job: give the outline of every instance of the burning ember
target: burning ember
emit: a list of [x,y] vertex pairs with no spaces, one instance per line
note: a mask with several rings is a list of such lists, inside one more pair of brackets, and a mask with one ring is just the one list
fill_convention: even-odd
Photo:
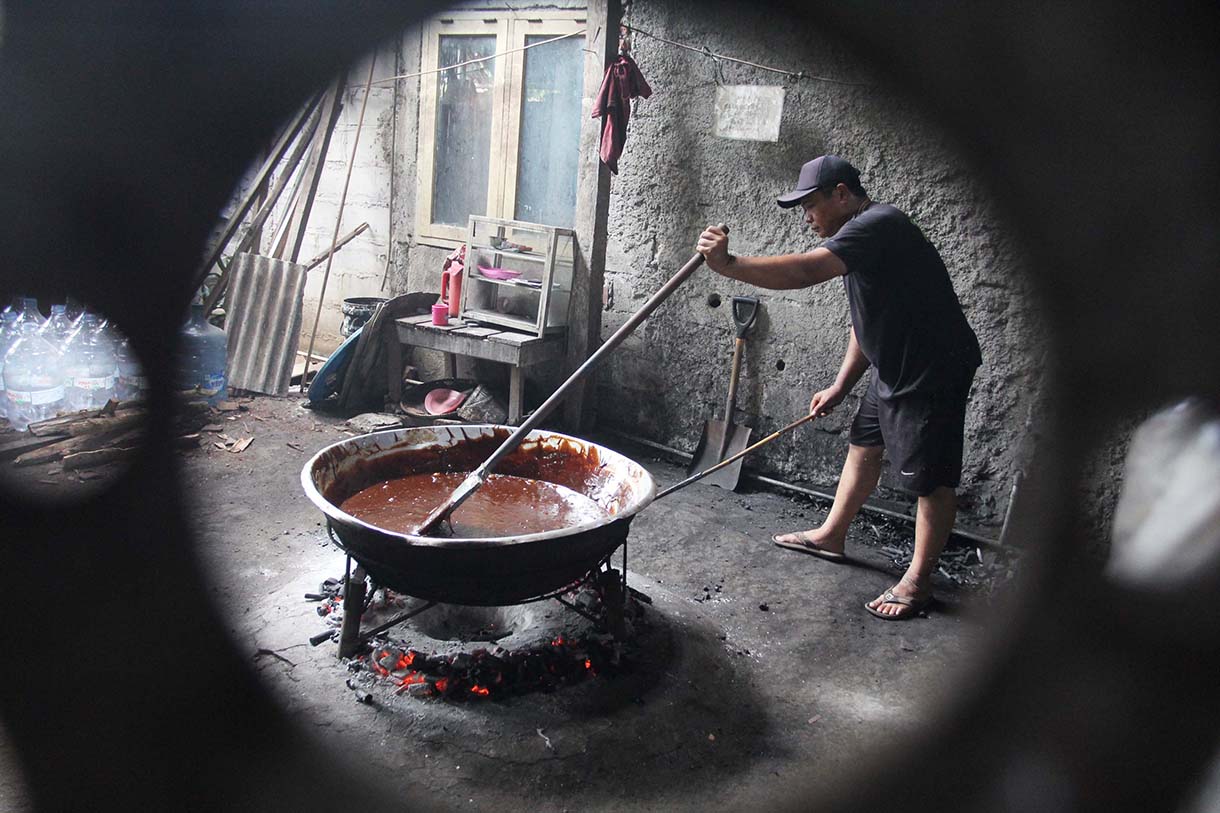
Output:
[[465,700],[553,690],[561,686],[580,682],[598,674],[619,672],[625,668],[626,660],[612,639],[598,640],[598,636],[592,635],[575,642],[557,638],[548,644],[513,650],[500,647],[450,655],[432,655],[394,645],[383,644],[354,659],[350,668],[362,668],[395,685],[397,694],[407,694],[414,697],[440,697]]
[[[391,685],[397,695],[458,700],[496,698],[552,690],[600,675],[617,675],[630,669],[630,657],[625,651],[623,635],[617,640],[609,631],[606,600],[622,601],[619,590],[611,590],[612,599],[606,599],[606,584],[617,586],[619,574],[611,569],[600,578],[564,597],[564,603],[591,622],[588,630],[569,635],[552,633],[534,643],[509,649],[499,645],[452,653],[423,652],[402,641],[395,641],[379,636],[366,643],[362,651],[348,662],[349,670],[366,675],[369,680]],[[306,596],[319,602],[318,613],[335,625],[342,614],[341,583],[328,579],[318,593]],[[394,610],[407,605],[407,599],[388,590],[376,590],[366,606]],[[632,593],[619,619],[630,635],[641,620],[643,607]]]

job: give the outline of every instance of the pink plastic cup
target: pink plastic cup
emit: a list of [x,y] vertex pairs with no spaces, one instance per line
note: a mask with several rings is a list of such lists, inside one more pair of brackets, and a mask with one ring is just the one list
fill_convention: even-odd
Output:
[[437,303],[432,306],[431,311],[431,320],[433,325],[440,326],[444,326],[448,325],[449,313],[449,306],[445,303]]

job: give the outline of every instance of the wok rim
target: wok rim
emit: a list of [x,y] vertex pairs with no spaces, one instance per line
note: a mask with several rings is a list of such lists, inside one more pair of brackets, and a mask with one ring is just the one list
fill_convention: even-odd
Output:
[[[444,548],[498,548],[568,537],[611,525],[621,520],[629,520],[653,502],[656,494],[656,483],[650,472],[638,462],[615,450],[582,438],[549,430],[535,429],[526,435],[522,443],[547,437],[555,437],[597,448],[600,452],[606,452],[639,469],[646,479],[645,494],[629,509],[600,520],[546,532],[502,537],[442,538],[396,532],[364,521],[345,512],[324,497],[313,482],[311,473],[321,457],[330,451],[365,438],[394,435],[403,431],[435,429],[442,427],[400,427],[346,438],[329,444],[320,449],[305,462],[300,475],[302,488],[312,503],[323,512],[329,522],[357,527],[363,530],[402,540],[413,546]],[[512,432],[514,427],[497,424],[452,424],[442,429],[507,429]],[[403,448],[413,448],[416,444],[408,444]],[[421,449],[435,444],[416,446]]]

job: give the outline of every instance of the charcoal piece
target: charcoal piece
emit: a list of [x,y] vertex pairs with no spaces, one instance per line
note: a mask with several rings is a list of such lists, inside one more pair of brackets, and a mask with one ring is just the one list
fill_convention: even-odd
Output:
[[411,684],[407,686],[407,694],[411,697],[427,697],[432,695],[435,691],[433,685],[428,682],[420,682]]

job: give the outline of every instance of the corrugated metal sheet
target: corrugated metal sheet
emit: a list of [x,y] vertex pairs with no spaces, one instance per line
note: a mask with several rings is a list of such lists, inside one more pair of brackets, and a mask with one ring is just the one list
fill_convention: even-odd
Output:
[[228,358],[226,372],[229,386],[236,389],[273,395],[284,395],[288,392],[292,368],[298,343],[306,269],[303,265],[244,252],[234,258],[230,273],[231,280],[226,298],[226,329],[228,341]]

